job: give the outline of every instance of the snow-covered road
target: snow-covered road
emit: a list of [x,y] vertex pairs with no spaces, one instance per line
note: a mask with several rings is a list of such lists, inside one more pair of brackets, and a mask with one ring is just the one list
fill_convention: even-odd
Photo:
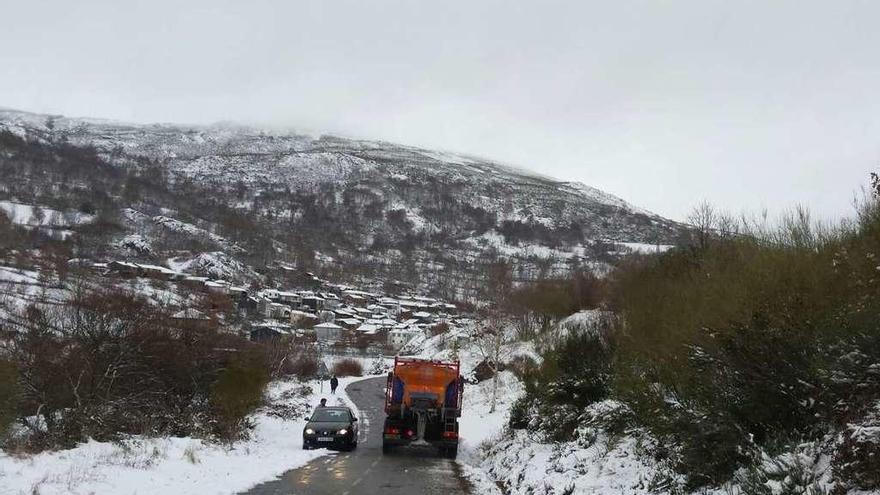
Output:
[[460,463],[440,457],[435,450],[425,451],[404,448],[385,456],[381,453],[384,389],[386,378],[380,377],[352,383],[346,387],[345,392],[358,410],[361,427],[358,447],[355,451],[335,453],[315,460],[300,468],[289,471],[276,480],[258,486],[244,493],[244,495],[302,494],[307,495],[341,495],[363,493],[440,495],[471,494],[470,484],[462,477]]

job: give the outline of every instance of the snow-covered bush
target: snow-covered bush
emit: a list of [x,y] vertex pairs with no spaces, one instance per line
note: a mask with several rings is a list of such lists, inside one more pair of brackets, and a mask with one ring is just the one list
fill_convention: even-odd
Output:
[[575,440],[586,408],[607,398],[611,392],[613,344],[608,321],[597,321],[598,328],[589,331],[571,332],[560,338],[556,345],[545,350],[542,354],[542,362],[540,366],[524,373],[526,394],[515,404],[511,413],[510,425],[513,429],[526,427],[542,432],[554,441]]
[[614,400],[604,400],[587,406],[579,418],[576,433],[576,441],[582,447],[589,447],[601,436],[619,437],[627,433],[632,427],[634,423],[634,416],[632,410],[624,403]]
[[116,245],[121,249],[127,250],[135,255],[148,255],[152,254],[152,247],[148,239],[139,234],[130,234],[118,241]]
[[817,452],[801,452],[795,447],[792,452],[772,458],[763,453],[756,456],[751,464],[737,472],[730,490],[731,495],[826,495],[828,492],[817,474],[816,464]]
[[835,452],[834,461],[835,478],[841,481],[844,487],[868,490],[880,486],[880,399],[873,410],[861,421],[850,424],[842,431],[840,442]]
[[383,357],[379,356],[372,361],[368,373],[370,375],[383,375],[390,371],[391,367],[386,361]]

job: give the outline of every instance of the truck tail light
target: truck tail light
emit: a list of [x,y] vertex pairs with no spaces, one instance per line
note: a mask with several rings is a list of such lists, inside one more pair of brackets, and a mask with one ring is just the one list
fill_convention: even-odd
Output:
[[401,431],[397,428],[391,427],[387,427],[385,431],[386,434],[398,435],[400,432]]
[[447,431],[443,433],[443,437],[447,439],[457,439],[458,437],[458,432],[454,431]]
[[410,429],[408,430],[406,430],[406,436],[408,437],[412,437],[414,435],[414,431]]

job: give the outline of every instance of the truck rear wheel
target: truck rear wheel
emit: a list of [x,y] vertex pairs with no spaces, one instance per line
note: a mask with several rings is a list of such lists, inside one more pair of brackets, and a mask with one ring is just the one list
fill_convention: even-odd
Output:
[[451,447],[445,447],[441,448],[441,455],[446,458],[452,459],[456,459],[457,455],[458,445]]

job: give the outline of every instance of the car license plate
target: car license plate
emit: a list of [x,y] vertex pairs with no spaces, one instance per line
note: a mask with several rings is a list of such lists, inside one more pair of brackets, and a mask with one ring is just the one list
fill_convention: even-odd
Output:
[[320,442],[332,442],[334,438],[330,437],[318,437],[317,441],[318,440]]

